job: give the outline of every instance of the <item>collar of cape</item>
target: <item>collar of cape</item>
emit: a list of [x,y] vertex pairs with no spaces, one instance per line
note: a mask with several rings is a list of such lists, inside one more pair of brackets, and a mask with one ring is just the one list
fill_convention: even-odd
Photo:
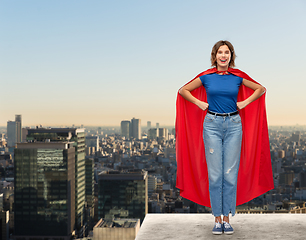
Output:
[[[181,196],[199,204],[204,206],[211,207],[210,201],[208,173],[205,155],[203,137],[203,122],[207,111],[203,111],[192,103],[186,100],[178,93],[176,104],[176,121],[175,125],[176,135],[176,155],[177,167],[176,186],[180,191]],[[237,181],[237,194],[236,205],[240,205],[253,199],[274,188],[269,141],[265,102],[265,92],[261,97],[243,109],[239,111],[242,123],[243,132],[241,153],[239,169]],[[241,101],[249,97],[254,91],[241,84],[236,101]],[[191,91],[192,95],[203,101],[207,101],[205,88],[203,86]],[[245,73],[239,69],[229,68],[228,72],[232,74],[257,83]],[[199,74],[191,81],[203,75],[217,72],[217,68],[211,68]]]
[[228,70],[226,71],[218,71],[217,68],[212,68],[207,70],[203,72],[202,72],[199,74],[193,79],[191,81],[203,75],[215,73],[223,73],[227,72],[232,74],[243,78],[257,83],[256,81],[255,81],[244,72],[238,69],[234,68],[228,68]]

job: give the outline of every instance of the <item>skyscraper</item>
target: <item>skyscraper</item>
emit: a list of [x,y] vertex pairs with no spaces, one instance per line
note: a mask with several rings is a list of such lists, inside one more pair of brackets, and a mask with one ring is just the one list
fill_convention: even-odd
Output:
[[24,128],[23,127],[21,132],[22,132],[21,136],[22,138],[21,142],[26,142],[26,138],[28,133],[28,129],[31,129],[28,127]]
[[147,121],[147,128],[150,129],[151,127],[151,121]]
[[22,142],[22,116],[20,115],[15,115],[16,129],[16,143]]
[[142,120],[138,119],[133,118],[131,121],[131,132],[130,136],[136,139],[141,139],[141,121]]
[[20,238],[28,240],[33,239],[51,238],[60,240],[65,239],[71,239],[72,232],[74,231],[75,219],[75,147],[73,147],[73,142],[64,141],[62,142],[38,142],[18,143],[15,152],[15,180],[14,195],[15,199],[14,222],[14,234],[16,239]]
[[7,124],[7,146],[10,147],[15,147],[17,140],[17,131],[16,122],[14,121],[8,121]]
[[159,128],[159,139],[169,140],[168,139],[168,129],[166,128]]
[[73,142],[73,146],[75,149],[75,220],[76,228],[79,234],[82,235],[81,233],[83,229],[84,224],[85,204],[85,136],[84,129],[70,128],[38,128],[34,129],[28,129],[28,134],[27,139],[28,141],[53,142]]
[[148,130],[148,138],[152,140],[157,140],[157,139],[159,136],[159,132],[157,128],[152,128]]
[[94,182],[95,184],[94,177],[94,159],[92,158],[87,158],[85,161],[86,181],[86,186],[85,190],[87,206],[88,206],[86,215],[87,221],[87,222],[89,225],[89,230],[92,230],[93,225],[94,211]]
[[16,143],[18,143],[22,141],[22,128],[21,119],[21,115],[15,115],[15,121],[8,121],[7,124],[7,139],[8,137],[7,146],[10,147],[15,147],[16,145]]
[[127,139],[131,138],[130,137],[130,121],[121,121],[121,136],[126,138]]
[[139,218],[142,222],[148,211],[148,178],[147,171],[141,170],[132,170],[128,172],[111,171],[107,172],[103,172],[99,174],[98,187],[98,218],[111,218],[115,217],[128,218]]

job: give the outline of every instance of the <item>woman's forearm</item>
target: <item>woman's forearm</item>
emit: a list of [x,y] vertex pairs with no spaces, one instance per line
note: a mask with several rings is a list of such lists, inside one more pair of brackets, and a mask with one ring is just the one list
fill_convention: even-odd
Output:
[[208,108],[208,103],[201,101],[193,96],[191,93],[191,91],[203,85],[200,79],[198,78],[188,84],[184,86],[179,90],[179,94],[185,99],[190,102],[198,106],[200,109],[205,110]]
[[207,109],[209,105],[208,104],[208,103],[201,101],[193,96],[190,92],[190,91],[187,90],[182,88],[179,92],[181,96],[187,100],[188,101],[195,104],[196,105],[201,109],[203,110],[203,111]]
[[265,93],[265,88],[261,86],[259,87],[258,88],[254,90],[253,94],[243,101],[237,103],[237,105],[238,109],[242,109],[251,103],[256,100],[262,95]]
[[189,90],[184,89],[184,87],[179,90],[179,94],[185,99],[188,101],[197,105],[197,103],[200,101],[192,95]]
[[249,104],[256,100],[263,94],[264,94],[265,90],[265,88],[263,87],[259,87],[261,88],[256,89],[252,95],[246,99],[245,100],[247,104]]

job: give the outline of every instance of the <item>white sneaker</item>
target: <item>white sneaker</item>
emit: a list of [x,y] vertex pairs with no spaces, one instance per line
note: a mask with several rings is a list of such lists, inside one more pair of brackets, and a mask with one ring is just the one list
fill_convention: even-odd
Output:
[[222,224],[218,222],[215,222],[215,225],[212,231],[212,233],[217,235],[218,234],[222,234]]
[[223,222],[223,230],[225,234],[233,234],[234,232],[233,228],[231,226],[228,222]]

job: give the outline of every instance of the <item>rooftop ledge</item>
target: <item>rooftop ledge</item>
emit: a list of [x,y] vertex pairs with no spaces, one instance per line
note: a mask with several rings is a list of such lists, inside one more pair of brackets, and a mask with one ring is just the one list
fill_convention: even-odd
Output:
[[262,240],[279,239],[287,239],[294,240],[305,239],[306,214],[274,213],[269,214],[237,214],[233,217],[230,217],[230,222],[234,230],[233,235],[227,235],[223,234],[218,236],[212,234],[212,230],[214,223],[214,218],[212,214],[147,214],[135,239],[136,240],[193,240],[226,239],[258,239]]

